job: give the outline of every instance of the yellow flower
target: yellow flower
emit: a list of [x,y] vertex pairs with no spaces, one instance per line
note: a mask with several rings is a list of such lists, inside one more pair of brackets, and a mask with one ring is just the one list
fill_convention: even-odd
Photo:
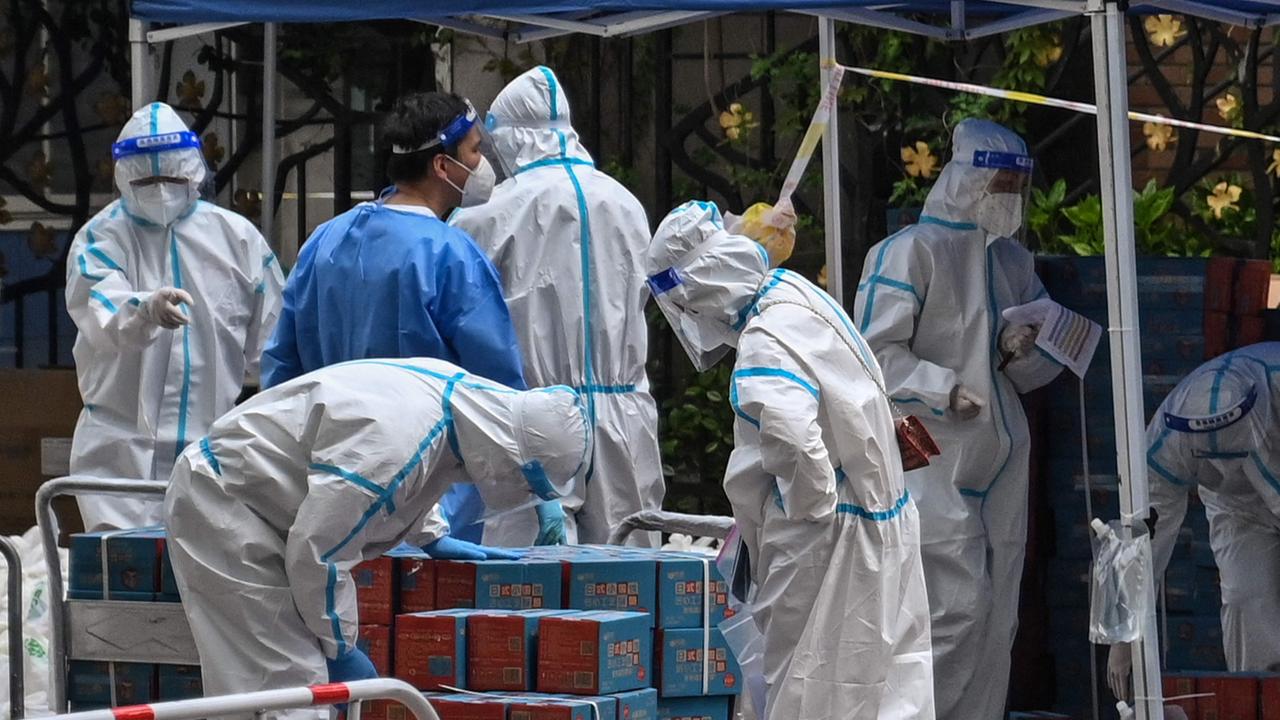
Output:
[[816,280],[816,284],[825,289],[827,286],[828,279],[827,274],[827,266],[824,264],[819,272]]
[[226,149],[219,144],[220,142],[216,133],[210,132],[205,135],[202,144],[202,151],[207,165],[215,170],[225,157],[226,153]]
[[913,147],[901,147],[901,158],[906,165],[906,169],[909,176],[914,177],[932,178],[936,172],[938,158],[932,154],[928,144],[923,141],[916,141]]
[[117,93],[101,95],[95,104],[95,110],[100,119],[105,123],[112,126],[122,125],[129,119],[131,111],[130,101]]
[[745,110],[740,103],[732,103],[727,111],[721,112],[719,119],[719,123],[726,137],[731,140],[737,140],[740,136],[742,130],[756,127],[753,114]]
[[27,245],[32,254],[40,258],[51,258],[58,253],[58,249],[54,231],[39,222],[33,222],[27,240]]
[[1063,47],[1055,36],[1053,45],[1035,50],[1034,57],[1037,64],[1041,67],[1047,67],[1055,63],[1060,60],[1063,54]]
[[1224,181],[1216,185],[1206,199],[1216,219],[1221,219],[1224,211],[1229,210],[1239,210],[1237,203],[1241,196],[1242,188]]
[[1172,15],[1161,14],[1148,17],[1144,23],[1144,27],[1147,32],[1151,42],[1157,47],[1173,46],[1187,33],[1182,27],[1182,20]]
[[1146,144],[1148,148],[1154,151],[1163,151],[1176,143],[1176,137],[1174,129],[1172,126],[1150,122],[1146,122],[1143,126],[1143,132],[1146,137]]
[[52,170],[49,165],[47,158],[43,152],[37,152],[32,157],[26,166],[27,178],[31,185],[38,189],[43,189],[48,187],[50,183],[52,175]]
[[183,107],[199,107],[206,91],[205,82],[197,79],[193,71],[187,70],[184,74],[176,89],[179,97],[179,105]]
[[1278,149],[1273,151],[1273,160],[1267,169],[1268,174],[1273,173],[1280,177],[1280,149]]
[[1224,120],[1229,121],[1234,119],[1239,111],[1239,100],[1234,94],[1229,93],[1223,97],[1219,98],[1215,101],[1220,117]]

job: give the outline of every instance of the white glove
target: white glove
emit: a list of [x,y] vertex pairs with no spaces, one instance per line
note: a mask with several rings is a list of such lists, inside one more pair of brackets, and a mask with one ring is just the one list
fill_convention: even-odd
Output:
[[1001,334],[999,343],[1001,351],[1006,355],[1011,355],[1015,358],[1022,358],[1034,351],[1036,338],[1039,331],[1039,326],[1033,325],[1008,325]]
[[950,396],[950,408],[963,420],[970,420],[976,417],[985,406],[985,402],[978,396],[958,383],[952,390]]
[[1110,646],[1107,670],[1107,682],[1116,699],[1129,701],[1129,678],[1132,666],[1132,645],[1127,643],[1121,643]]
[[184,290],[170,287],[165,287],[153,291],[143,306],[143,315],[146,320],[163,328],[172,330],[189,323],[189,319],[180,306],[184,303],[188,305],[194,304],[192,296]]

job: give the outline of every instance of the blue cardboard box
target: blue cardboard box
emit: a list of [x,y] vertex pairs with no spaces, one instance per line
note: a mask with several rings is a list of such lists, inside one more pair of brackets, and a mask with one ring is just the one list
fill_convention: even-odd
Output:
[[540,692],[582,695],[601,695],[650,687],[653,649],[652,618],[646,613],[589,611],[543,618],[540,622],[538,648],[537,687]]
[[[658,662],[658,690],[661,697],[681,697],[711,695],[736,695],[741,691],[742,672],[720,629],[713,629],[707,634],[700,628],[659,630],[660,650],[657,654]],[[706,673],[704,692],[704,669]]]
[[[113,707],[150,703],[156,699],[156,666],[148,663],[113,663],[90,661],[70,661],[68,673],[67,698],[78,707],[87,709]],[[113,703],[111,678],[114,671],[115,695]]]
[[658,702],[658,720],[730,720],[732,707],[732,698],[722,697],[700,697],[696,698],[661,698]]
[[[714,557],[706,557],[689,554],[665,553],[658,560],[657,626],[664,629],[687,628],[715,627],[725,619],[728,605],[728,585],[717,568]],[[709,608],[704,617],[704,603]]]
[[[106,547],[109,597],[113,600],[142,601],[154,601],[161,590],[165,538],[164,531],[158,528],[144,528],[136,530],[73,534],[70,541],[70,571],[68,596],[72,599],[103,599],[103,548]],[[176,584],[173,589],[176,595]]]
[[521,559],[517,561],[440,561],[435,564],[436,584],[436,606],[441,609],[460,608],[524,610],[529,609],[560,609],[564,607],[562,592],[562,565],[558,561]]
[[157,701],[171,701],[203,697],[201,670],[199,666],[174,665],[161,664],[156,666],[157,670]]
[[658,691],[652,687],[644,689],[617,693],[612,696],[618,700],[618,720],[657,720],[658,714]]
[[574,609],[587,610],[620,611],[644,613],[650,623],[654,620],[653,612],[656,607],[657,560],[636,554],[620,553],[615,557],[598,557],[588,556],[570,561],[567,573],[567,606]]

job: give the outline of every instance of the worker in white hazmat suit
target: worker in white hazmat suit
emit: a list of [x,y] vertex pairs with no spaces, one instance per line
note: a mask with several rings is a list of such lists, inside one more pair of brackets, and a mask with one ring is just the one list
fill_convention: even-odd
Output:
[[[468,374],[443,360],[421,358],[402,360],[359,360],[328,366],[262,392],[221,418],[179,458],[165,501],[169,551],[182,600],[199,651],[205,694],[214,695],[371,678],[373,665],[356,647],[358,623],[352,567],[405,541],[453,557],[466,541],[445,537],[448,529],[433,506],[453,483],[475,483],[490,514],[512,511],[565,494],[585,469],[590,430],[579,394],[565,386],[518,392]],[[317,710],[287,713],[288,717],[311,717]]]
[[[113,147],[116,185],[121,196],[96,215],[77,234],[68,253],[66,304],[78,330],[74,354],[84,406],[74,435],[70,473],[97,477],[167,480],[177,455],[218,417],[233,407],[247,375],[256,378],[261,350],[279,315],[283,280],[275,258],[260,233],[246,218],[196,198],[207,171],[198,139],[169,106],[155,102],[133,113]],[[154,525],[161,521],[160,501],[91,495],[78,500],[86,530]]]
[[882,366],[889,394],[905,411],[917,413],[943,452],[926,467],[907,474],[908,485],[920,508],[924,564],[930,598],[937,714],[947,720],[995,720],[1004,716],[1025,548],[1029,475],[1029,430],[1018,395],[1049,383],[1063,367],[1035,348],[1036,328],[1006,323],[1002,311],[1046,296],[1030,252],[1017,242],[1032,165],[1024,142],[1014,133],[990,121],[965,120],[954,129],[953,156],[929,194],[920,221],[874,246],[867,255],[853,317]]
[[[449,222],[472,236],[498,268],[524,360],[524,376],[530,386],[565,384],[578,388],[585,396],[595,429],[594,458],[585,483],[563,502],[567,535],[584,543],[604,543],[624,518],[638,511],[661,509],[664,487],[657,435],[657,414],[645,371],[648,331],[643,309],[650,295],[644,281],[644,257],[651,235],[642,204],[621,184],[598,170],[570,124],[569,101],[551,69],[535,67],[509,83],[491,104],[487,123],[496,149],[515,176],[498,185],[488,203],[456,211]],[[531,545],[539,532],[539,520],[532,511],[485,529],[485,542],[509,546]],[[633,542],[651,544],[658,539],[652,533],[634,533]],[[561,512],[557,506],[538,507],[538,513]]]
[[[1233,672],[1280,672],[1280,414],[1280,343],[1267,342],[1238,349],[1205,363],[1176,386],[1147,425],[1148,469],[1151,508],[1157,512],[1152,552],[1156,579],[1164,578],[1187,510],[1189,492],[1197,490],[1208,516],[1212,551],[1220,573],[1222,594],[1221,622],[1227,669]],[[1131,660],[1131,646],[1115,644],[1110,652],[1110,683],[1117,695],[1126,695]]]
[[927,596],[920,556],[919,519],[904,482],[893,417],[876,359],[833,299],[797,274],[781,269],[770,272],[764,247],[745,237],[727,233],[715,204],[694,202],[675,209],[660,225],[648,255],[649,284],[670,325],[696,367],[705,370],[736,346],[737,354],[729,393],[735,419],[735,445],[723,483],[747,549],[756,590],[752,606],[764,638],[768,720],[819,719],[934,718]]

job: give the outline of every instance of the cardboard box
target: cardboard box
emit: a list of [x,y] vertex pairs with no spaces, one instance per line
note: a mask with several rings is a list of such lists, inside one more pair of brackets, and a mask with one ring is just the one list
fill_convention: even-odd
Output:
[[656,689],[648,688],[644,689],[613,694],[618,703],[618,720],[656,720],[658,716],[658,693]]
[[408,708],[398,702],[386,700],[376,700],[363,702],[361,720],[414,720],[413,715],[409,713]]
[[541,620],[539,634],[537,687],[540,692],[582,695],[597,695],[641,689],[649,686],[649,670],[652,666],[652,641],[651,616],[639,613],[619,612],[584,612],[579,614],[546,617]]
[[1259,674],[1260,708],[1259,720],[1280,720],[1280,675],[1274,674]]
[[1197,699],[1197,705],[1199,720],[1258,720],[1258,700],[1259,694],[1258,677],[1246,674],[1207,673],[1196,678],[1196,688],[1198,693],[1212,693],[1212,697],[1202,697]]
[[1166,705],[1175,705],[1181,708],[1187,716],[1187,720],[1199,720],[1197,699],[1193,697],[1182,700],[1169,702],[1168,698],[1196,695],[1196,677],[1199,673],[1165,673],[1162,680],[1163,695],[1166,699]]
[[[34,502],[36,492],[46,478],[69,474],[63,463],[46,463],[46,448],[52,440],[60,449],[59,455],[65,456],[83,405],[81,399],[74,370],[2,369],[0,373],[0,393],[7,411],[0,418],[0,532],[6,535],[19,535],[35,525]],[[54,502],[65,531],[76,532],[82,528],[73,498],[65,497]]]
[[359,622],[362,624],[391,626],[395,614],[394,571],[394,559],[384,556],[359,563],[352,570],[352,576],[356,589]]
[[439,561],[435,562],[436,584],[436,604],[438,608],[464,608],[517,610],[528,609],[558,609],[563,607],[561,589],[561,566],[558,561],[525,560],[515,561]]
[[468,617],[468,689],[476,691],[530,691],[534,689],[534,670],[537,660],[537,643],[539,622],[543,617],[573,612],[560,610],[520,611],[477,611]]
[[[114,663],[114,668],[109,667],[113,663],[85,661],[70,661],[69,666],[67,692],[68,700],[84,708],[101,708],[149,703],[155,700],[156,665],[147,663]],[[114,670],[115,696],[113,700],[111,689],[111,677]]]
[[401,613],[412,613],[436,610],[435,588],[436,584],[435,561],[424,553],[393,553],[396,559],[399,588],[399,608]]
[[189,699],[203,697],[201,670],[200,666],[173,665],[161,664],[156,666],[157,670],[157,701],[169,701]]
[[657,706],[658,720],[727,720],[731,717],[732,699],[725,697],[702,697],[700,698],[675,698],[659,699]]
[[103,551],[104,545],[106,549],[109,596],[113,600],[138,601],[153,601],[160,591],[165,538],[163,530],[156,528],[144,528],[136,530],[89,533],[79,533],[72,536],[70,544],[70,571],[68,597],[72,599],[103,599]]
[[[728,585],[717,568],[714,557],[700,557],[693,555],[664,554],[658,562],[657,618],[656,625],[662,628],[700,628],[704,626],[715,627],[726,618],[728,606]],[[710,599],[709,614],[704,618],[704,599]]]
[[573,699],[544,697],[546,698],[529,698],[513,700],[508,708],[509,720],[617,720],[617,702],[610,698]]
[[507,720],[507,709],[508,701],[504,699],[464,695],[447,695],[428,698],[441,720]]
[[[656,673],[659,693],[662,697],[682,697],[712,695],[736,695],[741,691],[742,672],[735,657],[718,628],[705,633],[701,628],[663,630],[658,632],[659,651],[655,653],[658,660]],[[704,689],[704,669],[708,674]]]
[[360,624],[358,634],[357,647],[368,656],[381,677],[393,677],[393,670],[391,646],[391,628],[387,626]]
[[170,559],[167,541],[163,549],[161,559],[161,576],[160,591],[157,595],[156,600],[167,602],[181,602],[180,595]]
[[574,609],[585,610],[622,611],[644,613],[653,621],[652,613],[656,606],[656,589],[657,563],[655,559],[636,556],[628,553],[612,557],[589,557],[570,561],[567,572],[567,606]]
[[393,668],[396,677],[421,690],[437,690],[447,686],[466,689],[466,627],[469,610],[447,610],[401,615],[396,618]]

